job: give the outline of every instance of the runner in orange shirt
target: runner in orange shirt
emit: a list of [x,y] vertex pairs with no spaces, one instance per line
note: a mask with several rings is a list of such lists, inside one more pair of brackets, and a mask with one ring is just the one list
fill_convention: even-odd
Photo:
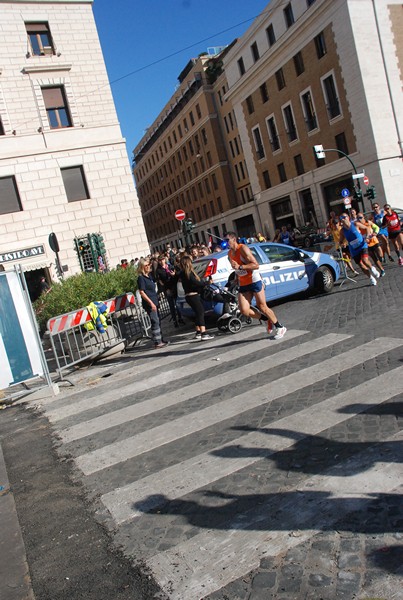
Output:
[[[258,263],[250,250],[246,245],[237,243],[237,235],[233,232],[229,232],[226,236],[229,246],[228,258],[238,277],[239,285],[238,300],[240,312],[245,316],[261,320],[267,321],[267,327],[269,335],[274,339],[279,339],[283,337],[287,330],[278,320],[274,312],[267,305]],[[258,311],[256,311],[250,306],[254,297]]]

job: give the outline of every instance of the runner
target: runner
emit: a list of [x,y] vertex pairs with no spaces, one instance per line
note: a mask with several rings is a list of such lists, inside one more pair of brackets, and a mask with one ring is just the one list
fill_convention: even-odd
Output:
[[[350,253],[355,263],[360,267],[363,272],[370,280],[371,285],[376,286],[377,282],[376,279],[380,277],[379,272],[371,264],[368,253],[368,244],[366,239],[358,229],[355,224],[350,221],[350,217],[344,213],[340,217],[340,221],[342,224],[342,228],[340,234],[340,243],[342,244],[344,240],[347,240]],[[362,230],[365,235],[371,235],[372,231],[369,227],[362,226]]]
[[389,238],[393,244],[398,258],[398,262],[399,266],[403,266],[403,259],[400,254],[400,250],[403,250],[403,235],[399,218],[396,212],[392,210],[389,204],[385,204],[384,207],[385,211],[385,215],[383,221],[383,225],[387,227],[388,231]]
[[[259,266],[251,251],[246,245],[237,243],[237,235],[233,232],[229,232],[226,236],[229,246],[228,258],[238,277],[239,284],[238,301],[240,310],[243,315],[260,320],[267,321],[267,329],[269,334],[274,339],[279,339],[283,337],[287,330],[278,320],[275,314],[267,305],[261,277],[259,271]],[[258,311],[256,311],[250,306],[254,297]]]

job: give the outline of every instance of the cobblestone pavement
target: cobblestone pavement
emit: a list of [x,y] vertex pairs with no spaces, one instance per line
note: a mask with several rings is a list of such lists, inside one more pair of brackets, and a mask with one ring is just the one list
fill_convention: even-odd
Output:
[[337,600],[402,599],[403,560],[402,445],[403,437],[403,327],[402,322],[403,268],[387,265],[387,275],[373,288],[363,276],[336,288],[332,294],[277,303],[275,310],[289,330],[284,340],[269,341],[263,327],[255,324],[235,335],[219,333],[211,343],[191,341],[192,332],[174,333],[171,345],[158,353],[141,346],[116,363],[104,364],[76,377],[76,388],[64,391],[58,397],[35,403],[51,422],[59,459],[70,462],[73,481],[83,483],[96,519],[108,529],[114,542],[135,564],[141,564],[161,590],[155,597],[176,600],[233,600],[288,599]]

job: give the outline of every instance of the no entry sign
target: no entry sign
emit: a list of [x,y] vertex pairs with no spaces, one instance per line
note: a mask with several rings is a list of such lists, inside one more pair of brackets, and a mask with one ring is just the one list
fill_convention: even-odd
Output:
[[366,176],[364,176],[363,181],[366,186],[370,185],[369,184],[369,178]]
[[178,209],[175,213],[175,217],[178,221],[182,221],[184,220],[186,215],[184,210],[180,209]]

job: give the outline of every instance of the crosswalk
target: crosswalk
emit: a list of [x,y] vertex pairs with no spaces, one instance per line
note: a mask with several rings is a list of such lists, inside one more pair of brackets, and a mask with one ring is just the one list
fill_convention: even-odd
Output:
[[[257,568],[264,557],[278,555],[329,528],[356,510],[365,510],[376,494],[396,494],[401,480],[402,430],[391,431],[381,439],[370,431],[364,443],[358,439],[336,446],[343,450],[317,471],[297,463],[299,445],[321,439],[325,448],[332,445],[333,430],[359,421],[368,412],[397,398],[403,388],[402,338],[381,336],[359,344],[351,333],[327,333],[318,337],[306,330],[291,330],[284,339],[270,342],[256,325],[234,336],[224,335],[206,345],[192,343],[170,347],[161,354],[140,356],[129,376],[121,373],[86,393],[76,393],[44,403],[42,408],[55,428],[60,455],[72,457],[77,473],[93,496],[99,495],[102,515],[119,537],[119,543],[135,561],[140,557],[171,600],[201,600]],[[280,490],[273,484],[285,469],[298,474],[284,481]],[[289,534],[294,529],[302,531],[296,538]]]

